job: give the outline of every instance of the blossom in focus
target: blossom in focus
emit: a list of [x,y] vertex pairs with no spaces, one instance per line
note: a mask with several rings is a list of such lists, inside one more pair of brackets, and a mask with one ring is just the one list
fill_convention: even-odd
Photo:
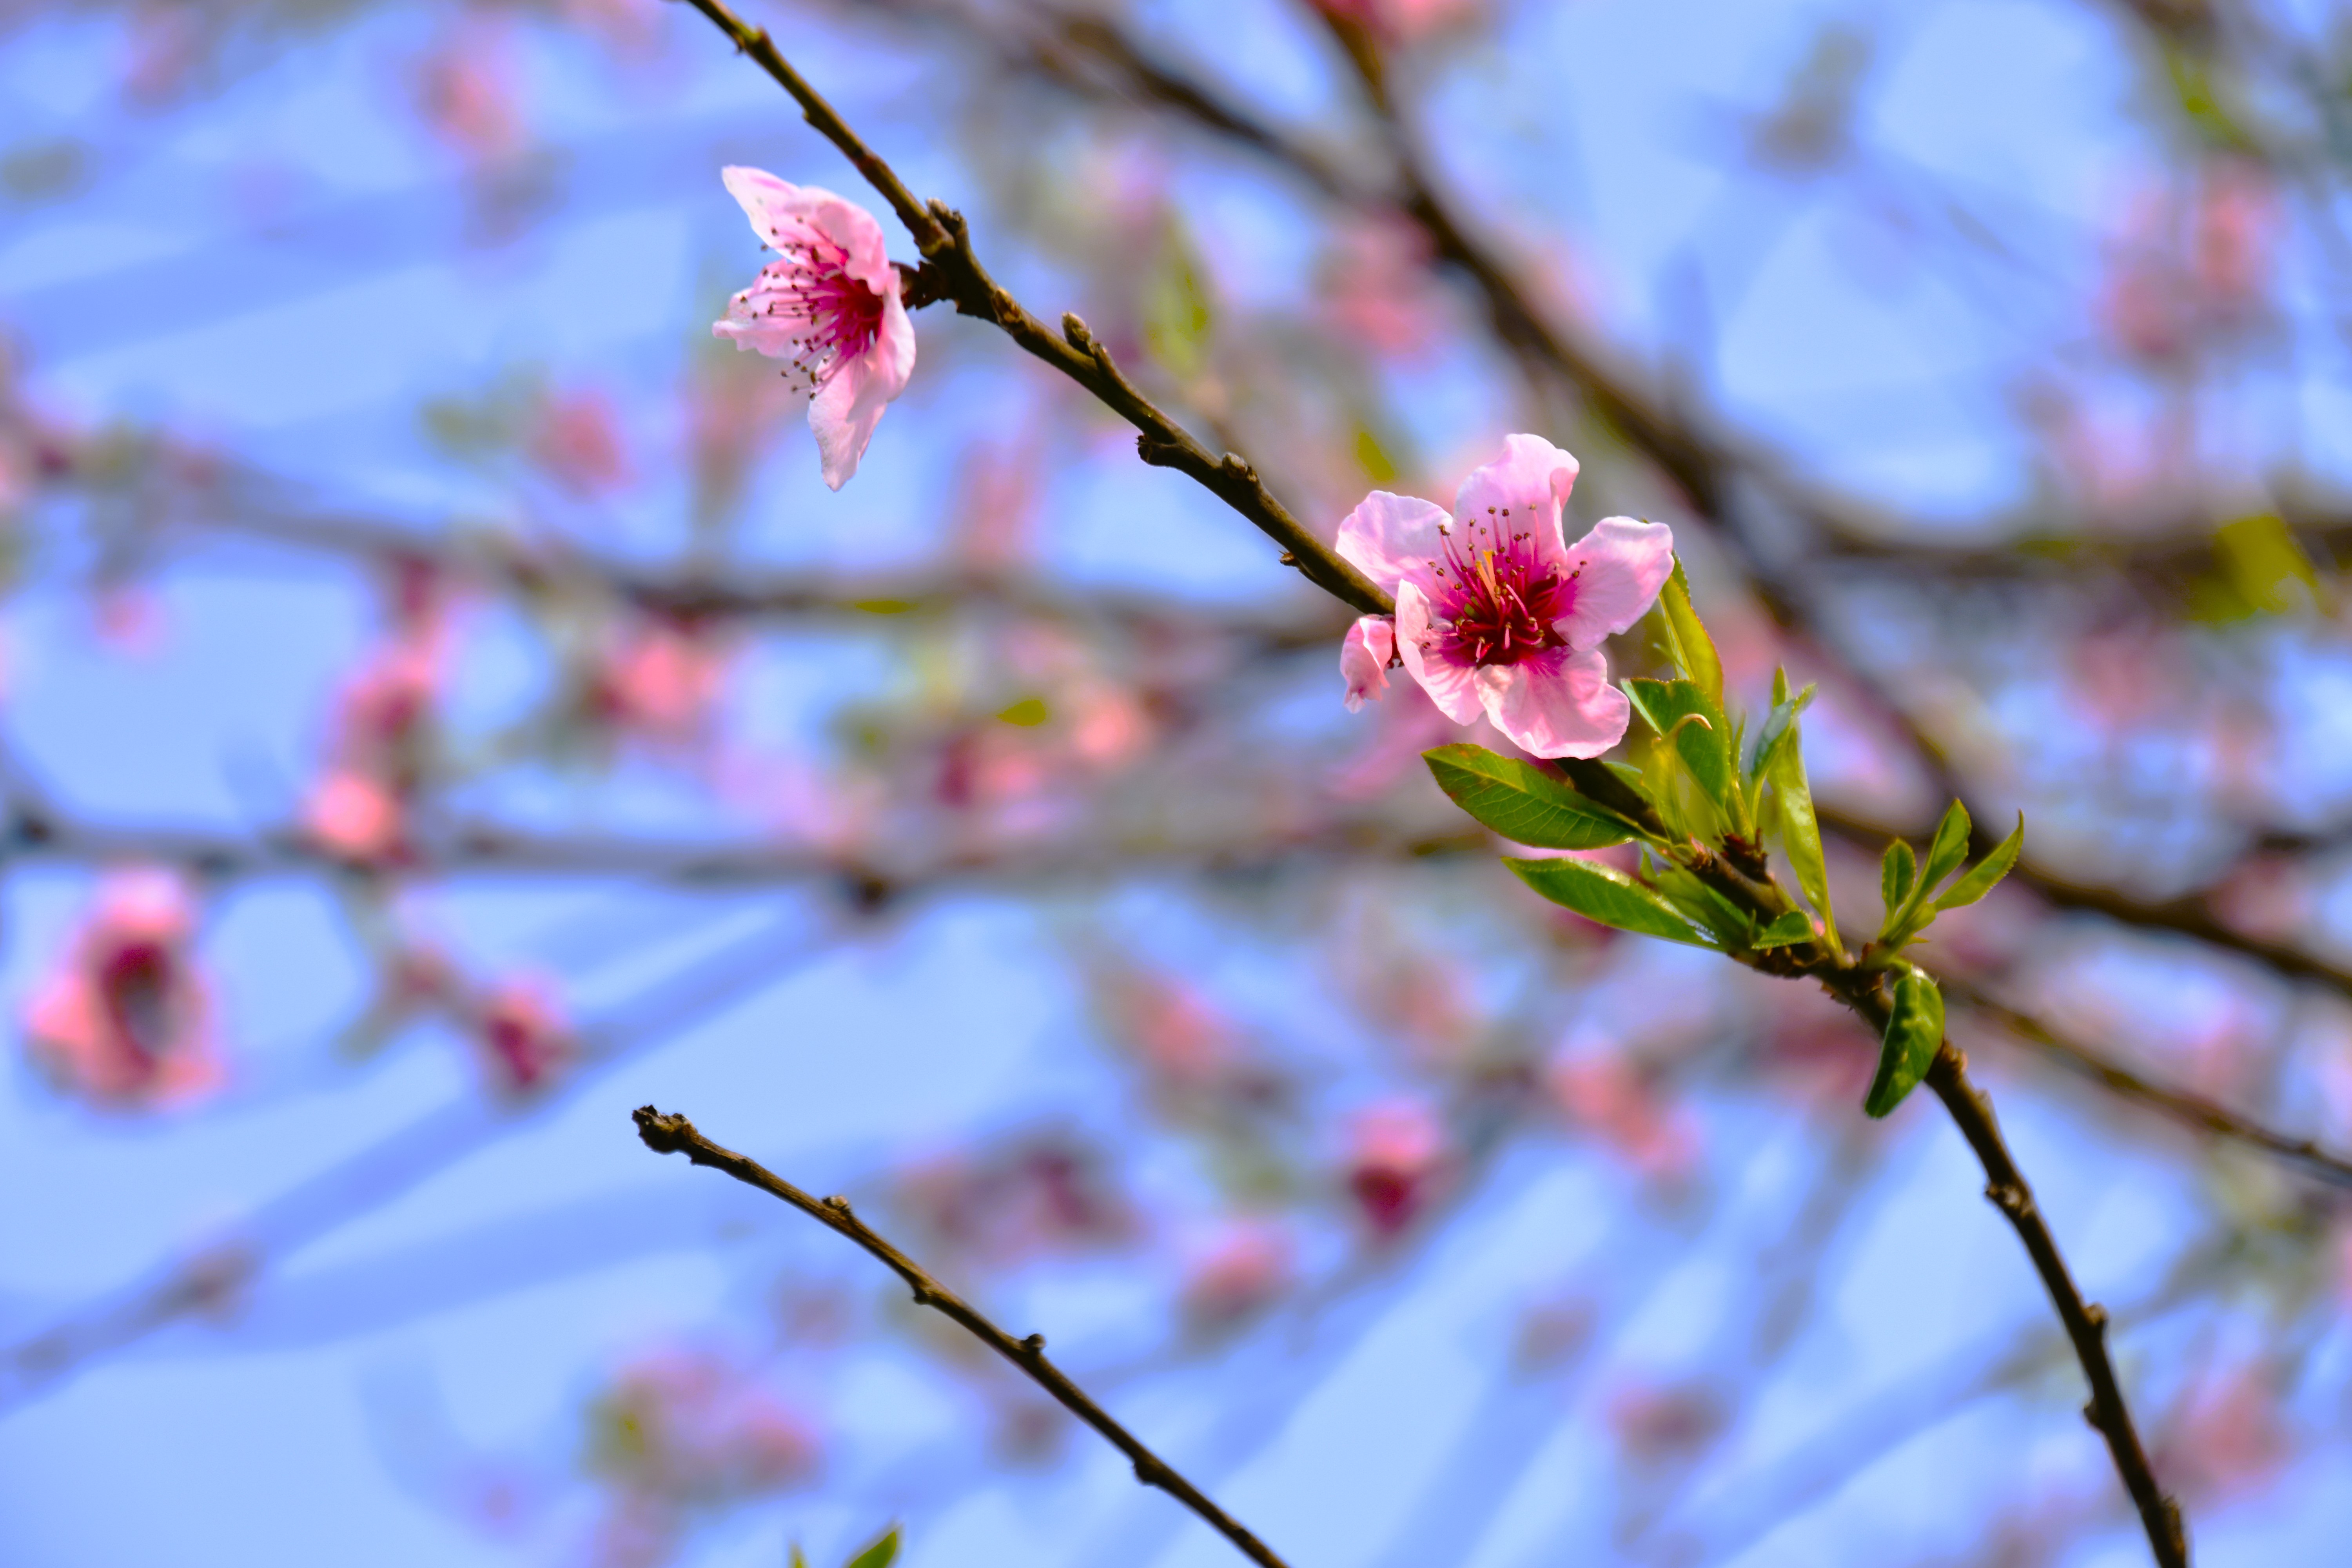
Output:
[[184,1102],[216,1088],[225,1076],[208,1028],[206,990],[188,951],[194,922],[193,901],[184,881],[169,871],[144,869],[116,874],[102,885],[95,910],[78,935],[62,967],[35,992],[24,1025],[28,1048],[37,1064],[62,1084],[99,1102],[130,1109]]
[[[1520,748],[1538,757],[1593,757],[1619,743],[1630,720],[1630,703],[1610,682],[1600,642],[1632,626],[1649,608],[1673,570],[1673,540],[1667,526],[1620,517],[1604,519],[1572,546],[1564,542],[1561,512],[1580,468],[1574,457],[1536,436],[1512,435],[1501,458],[1473,471],[1463,483],[1452,515],[1427,500],[1375,490],[1342,521],[1338,552],[1396,599],[1391,635],[1397,658],[1439,708],[1457,723],[1470,724],[1483,714]],[[1381,691],[1364,668],[1378,654],[1385,617],[1367,616],[1351,628],[1341,656],[1351,707]]]
[[1368,1225],[1384,1240],[1403,1232],[1422,1214],[1441,1176],[1445,1156],[1444,1131],[1433,1114],[1419,1102],[1400,1100],[1375,1105],[1360,1113],[1350,1124],[1347,1184]]
[[713,324],[713,334],[792,364],[792,374],[814,395],[809,414],[827,485],[836,490],[854,474],[887,404],[905,390],[915,362],[916,340],[901,300],[900,277],[887,257],[882,228],[866,211],[826,190],[789,184],[761,170],[730,165],[722,177],[762,239],[780,253],[753,284],[730,299],[726,319]]

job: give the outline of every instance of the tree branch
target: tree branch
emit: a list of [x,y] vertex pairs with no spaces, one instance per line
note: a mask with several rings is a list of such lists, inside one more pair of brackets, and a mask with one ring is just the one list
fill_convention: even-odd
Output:
[[916,1304],[939,1310],[983,1342],[1123,1453],[1133,1464],[1138,1481],[1170,1493],[1262,1568],[1286,1568],[1283,1560],[1101,1408],[1046,1358],[1042,1333],[1017,1340],[952,1292],[854,1215],[845,1196],[816,1199],[745,1156],[709,1142],[683,1115],[665,1114],[647,1105],[633,1112],[639,1136],[656,1153],[684,1152],[694,1164],[709,1166],[778,1198],[847,1238],[890,1268],[910,1288]]
[[1392,613],[1390,597],[1289,513],[1265,486],[1255,468],[1236,452],[1215,457],[1136,388],[1076,315],[1065,313],[1058,337],[996,283],[980,263],[962,216],[941,203],[921,204],[778,51],[763,29],[750,27],[719,0],[688,0],[801,104],[805,121],[836,146],[888,203],[915,239],[927,272],[938,279],[926,289],[955,303],[958,312],[992,322],[1024,350],[1078,384],[1139,431],[1138,453],[1148,465],[1177,468],[1208,489],[1283,547],[1283,559],[1328,593],[1366,614]]

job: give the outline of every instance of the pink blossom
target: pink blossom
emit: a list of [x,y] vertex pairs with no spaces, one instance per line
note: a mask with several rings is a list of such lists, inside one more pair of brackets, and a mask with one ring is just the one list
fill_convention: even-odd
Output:
[[657,742],[689,743],[703,735],[724,687],[730,660],[730,651],[696,627],[664,619],[636,624],[607,649],[596,673],[591,700],[598,720]]
[[867,212],[826,190],[788,184],[763,171],[730,165],[722,177],[762,239],[781,254],[751,287],[736,294],[712,331],[742,348],[792,362],[792,372],[814,395],[809,416],[828,486],[836,490],[854,474],[887,404],[905,390],[915,362],[916,338],[901,300],[901,279],[887,258],[882,228]]
[[[1627,698],[1610,684],[1601,641],[1633,626],[1649,608],[1673,569],[1673,541],[1667,526],[1620,517],[1604,519],[1572,547],[1563,541],[1561,512],[1580,468],[1575,458],[1535,436],[1512,435],[1501,458],[1471,472],[1458,492],[1454,516],[1427,500],[1374,490],[1340,524],[1337,551],[1395,597],[1394,644],[1402,664],[1450,719],[1467,725],[1484,714],[1516,744],[1538,757],[1594,757],[1621,741],[1631,715]],[[1378,649],[1373,633],[1359,621],[1342,652],[1351,698],[1379,694],[1361,673]]]
[[1481,0],[1311,0],[1318,9],[1335,21],[1365,28],[1385,42],[1409,44],[1450,24],[1474,16],[1481,7]]
[[653,1354],[625,1368],[595,1410],[594,1464],[638,1501],[721,1502],[780,1489],[810,1479],[820,1462],[819,1440],[806,1418],[751,1380],[749,1371],[709,1352],[677,1351]]
[[1365,223],[1343,228],[1319,267],[1319,298],[1323,312],[1341,335],[1391,355],[1417,356],[1433,346],[1442,328],[1429,271],[1430,246],[1423,232],[1399,221],[1386,224]]
[[1348,685],[1344,700],[1349,711],[1360,710],[1366,700],[1379,700],[1388,686],[1386,671],[1395,656],[1395,625],[1391,616],[1366,616],[1354,622],[1342,643],[1341,669]]
[[358,863],[382,863],[397,858],[405,841],[405,808],[401,799],[378,778],[362,772],[338,768],[323,775],[303,805],[303,825],[311,838],[333,857]]
[[36,992],[26,1010],[25,1027],[29,1052],[60,1082],[101,1103],[128,1108],[145,1108],[186,1101],[216,1088],[225,1076],[208,1028],[206,990],[188,952],[195,916],[185,885],[171,871],[147,869],[114,874],[101,887],[96,909],[77,937],[64,965]]
[[530,455],[535,463],[570,494],[588,499],[626,487],[633,476],[613,401],[600,391],[587,389],[551,395],[538,410],[529,442]]
[[1347,1174],[1348,1186],[1367,1223],[1381,1239],[1391,1238],[1405,1230],[1422,1214],[1440,1178],[1444,1162],[1444,1132],[1433,1113],[1419,1101],[1397,1100],[1377,1104],[1358,1114],[1350,1126]]
[[418,114],[426,126],[451,147],[473,161],[486,162],[508,157],[520,148],[524,125],[515,105],[519,97],[511,50],[505,28],[488,23],[471,20],[448,31],[415,67],[414,88]]
[[509,1097],[521,1098],[546,1088],[577,1052],[560,1007],[548,986],[534,977],[513,977],[496,984],[481,1001],[475,1026],[497,1089]]
[[1690,1122],[1659,1100],[1651,1083],[1622,1056],[1595,1056],[1569,1058],[1554,1065],[1549,1085],[1559,1104],[1573,1121],[1597,1133],[1640,1173],[1653,1178],[1672,1179],[1686,1174],[1696,1161],[1697,1137]]
[[1189,1327],[1198,1335],[1228,1331],[1258,1313],[1278,1298],[1291,1282],[1295,1267],[1292,1240],[1286,1230],[1265,1221],[1249,1221],[1232,1224],[1190,1264],[1181,1288],[1181,1310]]

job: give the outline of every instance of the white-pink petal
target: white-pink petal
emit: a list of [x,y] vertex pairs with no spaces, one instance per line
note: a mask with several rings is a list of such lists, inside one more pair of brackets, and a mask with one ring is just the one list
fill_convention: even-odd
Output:
[[1444,638],[1433,626],[1429,598],[1416,581],[1402,580],[1395,592],[1397,653],[1405,668],[1440,710],[1458,724],[1475,723],[1484,709],[1475,681],[1475,668],[1454,660],[1445,652]]
[[778,251],[819,237],[844,252],[843,271],[880,293],[897,275],[887,260],[886,237],[878,223],[866,209],[823,187],[793,184],[761,169],[730,165],[722,170],[722,183],[740,203],[759,238]]
[[1384,591],[1395,595],[1400,583],[1410,580],[1430,584],[1430,563],[1440,555],[1449,515],[1442,507],[1423,499],[1374,490],[1342,521],[1334,545],[1338,552]]
[[1623,693],[1609,683],[1605,658],[1600,652],[1549,649],[1510,665],[1486,667],[1476,671],[1477,695],[1486,713],[1504,734],[1532,756],[1589,758],[1600,755],[1621,742],[1630,721],[1630,704]]
[[1343,641],[1340,667],[1346,683],[1345,704],[1349,712],[1360,710],[1366,700],[1379,700],[1388,684],[1387,669],[1395,652],[1395,629],[1392,618],[1381,616],[1364,616],[1352,625]]
[[1510,508],[1515,519],[1525,511],[1532,511],[1549,527],[1534,531],[1540,550],[1559,542],[1560,515],[1580,468],[1576,458],[1538,436],[1515,434],[1507,437],[1502,457],[1475,469],[1465,479],[1456,497],[1455,516],[1467,521],[1485,517],[1490,509]]
[[814,395],[810,406],[809,422],[820,450],[824,481],[836,491],[855,474],[885,408],[908,384],[915,358],[915,335],[899,297],[895,273],[885,299],[883,317],[876,341],[866,352],[835,366]]
[[1595,647],[1608,636],[1626,631],[1647,612],[1674,571],[1674,542],[1668,525],[1614,516],[1601,521],[1569,551],[1570,567],[1577,574],[1570,612],[1555,625],[1570,647],[1580,650]]

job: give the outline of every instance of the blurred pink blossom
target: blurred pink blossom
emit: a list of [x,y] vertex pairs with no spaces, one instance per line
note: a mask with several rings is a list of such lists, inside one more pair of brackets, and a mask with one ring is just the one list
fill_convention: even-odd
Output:
[[706,629],[664,618],[646,618],[634,622],[605,648],[594,678],[591,701],[596,721],[620,732],[652,742],[683,746],[707,739],[733,661],[733,650]]
[[1593,1132],[1639,1173],[1654,1179],[1673,1180],[1688,1174],[1697,1160],[1698,1138],[1696,1125],[1686,1114],[1659,1100],[1649,1079],[1622,1055],[1577,1055],[1554,1062],[1549,1073],[1549,1086],[1555,1100],[1572,1122]]
[[1626,1458],[1641,1465],[1653,1465],[1689,1457],[1708,1446],[1724,1426],[1727,1415],[1720,1398],[1700,1384],[1686,1382],[1666,1383],[1643,1381],[1629,1383],[1613,1391],[1607,1401],[1606,1420]]
[[1310,0],[1317,9],[1334,20],[1360,26],[1385,42],[1399,45],[1412,44],[1447,26],[1475,17],[1484,10],[1484,0]]
[[146,868],[111,874],[100,885],[95,909],[79,930],[59,968],[35,990],[24,1018],[27,1047],[36,1062],[59,1084],[99,1103],[129,1110],[187,1103],[218,1088],[226,1075],[210,1031],[208,991],[190,952],[196,911],[186,886],[173,871]]
[[580,389],[551,395],[537,408],[527,445],[531,460],[566,492],[586,500],[625,488],[633,478],[617,411],[610,397],[597,389]]
[[504,1096],[518,1100],[546,1089],[577,1054],[577,1046],[551,987],[539,976],[511,976],[494,984],[479,1001],[474,1026],[496,1089]]
[[[1673,569],[1673,538],[1667,526],[1619,517],[1603,520],[1572,547],[1561,532],[1562,510],[1578,473],[1577,459],[1538,437],[1513,435],[1500,458],[1471,472],[1459,490],[1453,516],[1429,501],[1375,490],[1341,523],[1338,552],[1396,599],[1395,647],[1406,669],[1440,709],[1460,725],[1486,716],[1517,744],[1537,757],[1595,757],[1621,741],[1631,714],[1627,698],[1611,683],[1599,645],[1607,636],[1626,630],[1647,611]],[[1352,631],[1343,664],[1353,694],[1363,657]]]
[[1421,229],[1400,222],[1364,221],[1341,228],[1318,268],[1318,301],[1332,327],[1343,340],[1366,344],[1382,353],[1409,359],[1422,356],[1440,341],[1443,323],[1430,267],[1430,244]]
[[790,1488],[814,1479],[821,1461],[821,1443],[810,1420],[760,1384],[753,1370],[713,1352],[676,1349],[647,1355],[625,1367],[592,1412],[591,1463],[621,1492],[621,1507],[656,1505],[687,1506],[734,1501]]
[[1446,1161],[1446,1137],[1434,1114],[1420,1101],[1398,1100],[1381,1102],[1361,1110],[1350,1121],[1345,1165],[1347,1185],[1362,1216],[1377,1238],[1389,1240],[1407,1229],[1423,1214],[1443,1176]]
[[1289,1289],[1294,1279],[1295,1248],[1288,1230],[1267,1220],[1250,1220],[1229,1223],[1187,1266],[1180,1294],[1180,1310],[1189,1331],[1199,1336],[1211,1336],[1232,1330],[1257,1315]]
[[446,30],[413,68],[412,93],[419,119],[436,137],[473,163],[504,160],[521,148],[524,126],[519,108],[520,88],[507,27],[470,12],[459,24]]
[[916,360],[916,338],[903,305],[899,275],[888,259],[881,226],[866,210],[820,187],[793,185],[762,170],[730,165],[722,177],[762,240],[781,254],[751,286],[735,295],[712,333],[762,354],[789,361],[793,374],[814,395],[809,414],[828,487],[837,489],[854,474],[887,403],[905,390]]

